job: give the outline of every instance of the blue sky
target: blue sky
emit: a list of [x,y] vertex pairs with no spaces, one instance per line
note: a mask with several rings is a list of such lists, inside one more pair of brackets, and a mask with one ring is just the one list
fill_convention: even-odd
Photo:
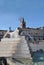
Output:
[[27,27],[34,27],[32,28],[36,27],[34,28],[39,27],[40,27],[44,26],[44,0],[0,0],[0,29],[8,29],[10,26],[13,30],[14,29],[20,26],[20,18],[23,17],[24,17],[25,20],[27,24]]

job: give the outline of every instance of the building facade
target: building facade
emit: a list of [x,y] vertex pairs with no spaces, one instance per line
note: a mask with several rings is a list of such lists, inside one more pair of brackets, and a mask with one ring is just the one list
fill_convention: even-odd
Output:
[[27,32],[33,37],[35,41],[38,40],[44,40],[44,28],[30,28],[28,27],[27,29],[26,24],[24,20],[24,18],[21,22],[22,26],[21,24],[21,27],[19,28],[21,33],[21,31],[26,31]]

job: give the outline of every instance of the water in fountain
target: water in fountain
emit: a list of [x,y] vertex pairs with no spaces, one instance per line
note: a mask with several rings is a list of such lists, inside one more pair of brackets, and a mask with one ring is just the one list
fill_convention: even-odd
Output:
[[21,35],[26,36],[27,41],[30,37],[32,43],[33,41],[34,43],[34,39],[27,31],[23,31],[22,30]]

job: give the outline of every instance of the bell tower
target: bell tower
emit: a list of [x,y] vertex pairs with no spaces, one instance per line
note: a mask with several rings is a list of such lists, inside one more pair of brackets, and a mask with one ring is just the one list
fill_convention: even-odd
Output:
[[25,23],[24,18],[22,18],[21,21],[21,28],[24,29],[26,28],[26,21]]

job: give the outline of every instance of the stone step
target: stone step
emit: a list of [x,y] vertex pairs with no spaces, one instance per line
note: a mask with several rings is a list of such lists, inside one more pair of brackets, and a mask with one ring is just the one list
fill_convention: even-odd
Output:
[[11,43],[11,41],[8,41],[8,42],[4,40],[0,42],[0,56],[7,56],[5,57],[9,56],[13,56],[11,55],[16,52],[15,50],[17,49],[17,45],[20,43],[20,39],[15,40],[13,42],[13,39]]
[[18,57],[22,58],[22,57],[26,58],[29,57],[27,58],[31,57],[30,51],[27,43],[25,39],[26,38],[21,36],[21,38],[13,39],[15,38],[9,38],[11,39],[7,38],[3,39],[2,40],[0,43],[0,56],[7,56],[5,57],[13,56],[17,58],[20,58]]

